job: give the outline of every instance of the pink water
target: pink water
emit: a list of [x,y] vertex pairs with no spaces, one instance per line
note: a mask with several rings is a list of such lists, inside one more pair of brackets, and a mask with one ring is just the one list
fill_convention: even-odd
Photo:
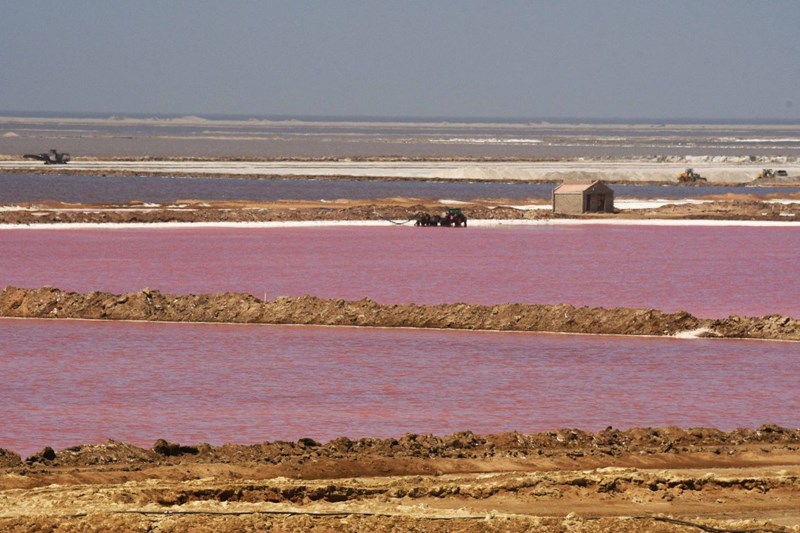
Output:
[[400,227],[339,227],[283,229],[246,229],[0,230],[0,285],[35,287],[47,284],[69,290],[135,291],[147,287],[178,293],[237,291],[272,298],[283,295],[306,295],[351,299],[370,298],[383,303],[420,303],[465,302],[490,304],[508,302],[543,303],[571,303],[575,305],[653,307],[668,311],[683,310],[705,317],[778,313],[800,317],[800,284],[796,269],[800,261],[800,227],[719,227],[587,226],[480,228],[459,229]]
[[183,443],[253,443],[268,440],[310,437],[323,441],[340,436],[398,436],[406,432],[442,434],[467,429],[479,432],[534,431],[565,427],[599,430],[609,425],[622,428],[655,425],[710,426],[726,429],[772,423],[800,427],[800,348],[797,344],[749,341],[693,340],[411,330],[27,320],[0,319],[0,446],[27,455],[48,445],[57,449],[81,443],[96,443],[112,438],[150,447],[158,437]]
[[[149,447],[158,437],[185,443],[256,442],[279,439],[390,436],[411,432],[542,430],[568,426],[590,430],[651,425],[713,426],[725,429],[769,423],[800,426],[800,344],[781,343],[367,329],[21,320],[0,320],[0,445],[27,455],[48,445],[56,448],[114,438]],[[800,288],[796,277],[800,232],[794,228],[749,228],[573,226],[488,229],[409,228],[32,230],[0,230],[0,284],[33,287],[49,284],[69,290],[131,291],[149,287],[177,293],[241,291],[268,297],[309,294],[350,299],[369,297],[382,302],[566,302],[582,305],[655,307],[667,310],[685,309],[703,316],[778,313],[800,316]]]

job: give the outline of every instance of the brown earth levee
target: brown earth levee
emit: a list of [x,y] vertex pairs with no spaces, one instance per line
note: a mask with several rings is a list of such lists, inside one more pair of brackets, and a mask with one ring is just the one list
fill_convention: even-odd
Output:
[[732,316],[722,319],[702,319],[685,312],[667,313],[653,309],[576,307],[568,304],[549,305],[510,303],[489,306],[463,303],[430,305],[404,304],[380,304],[368,299],[353,301],[312,297],[281,297],[271,301],[263,301],[249,294],[235,293],[188,295],[171,295],[148,289],[133,293],[121,294],[94,291],[86,293],[68,292],[53,288],[24,289],[8,286],[0,294],[0,317],[53,318],[194,322],[318,325],[482,330],[668,336],[688,332],[707,337],[750,338],[800,341],[800,319],[777,315],[757,317]]
[[115,441],[56,450],[48,448],[23,460],[13,453],[0,450],[0,521],[2,531],[191,531],[200,532],[277,531],[358,531],[583,532],[790,532],[800,527],[800,513],[796,504],[800,490],[800,431],[767,424],[757,429],[739,429],[727,432],[706,428],[645,428],[623,431],[611,428],[593,434],[571,428],[531,434],[517,432],[485,435],[462,432],[444,436],[408,434],[395,438],[339,438],[323,444],[307,438],[292,442],[186,446],[159,440],[149,449]]
[[[412,224],[420,212],[441,213],[444,208],[442,204],[433,201],[401,200],[361,202],[348,200],[346,205],[336,205],[310,201],[252,202],[192,202],[182,203],[182,207],[144,207],[136,203],[112,206],[79,206],[50,202],[44,204],[26,205],[26,210],[0,210],[0,224],[17,224],[22,225],[88,223],[94,224],[123,223],[239,223],[317,221],[323,222],[350,221],[391,221],[397,223]],[[501,206],[474,206],[469,209],[470,219],[495,220],[517,220],[551,218],[550,210],[523,210]]]
[[[139,202],[117,205],[81,205],[52,202],[23,203],[14,209],[0,210],[0,224],[21,225],[88,223],[94,224],[123,223],[240,223],[318,221],[391,221],[395,223],[413,223],[419,213],[439,213],[445,208],[441,202],[430,200],[392,198],[369,200],[343,200],[330,203],[312,201],[245,202],[241,201],[181,201],[179,205],[148,207]],[[657,219],[688,220],[736,220],[793,222],[800,220],[800,203],[775,203],[756,198],[731,199],[724,197],[700,204],[673,204],[656,208],[628,209],[612,213],[589,213],[581,215],[554,214],[549,207],[538,209],[522,209],[508,206],[516,202],[508,199],[475,199],[463,207],[468,220],[535,220],[565,218],[614,220],[619,219],[646,220]]]
[[[306,477],[337,477],[351,475],[364,475],[432,473],[424,462],[416,460],[463,459],[465,464],[450,463],[446,472],[463,472],[475,467],[473,461],[512,459],[519,462],[514,468],[524,470],[523,464],[531,457],[538,457],[537,468],[548,462],[556,469],[564,459],[582,466],[594,465],[597,458],[621,466],[636,466],[638,456],[665,453],[684,457],[686,466],[722,466],[739,451],[776,447],[796,452],[800,443],[800,429],[785,428],[774,424],[766,424],[756,429],[740,428],[727,432],[712,428],[647,427],[624,430],[610,427],[596,433],[567,428],[537,433],[510,432],[481,435],[466,431],[446,435],[408,434],[394,438],[338,438],[323,444],[307,437],[297,440],[215,446],[205,443],[188,446],[158,439],[150,449],[112,440],[97,445],[78,445],[56,451],[49,447],[24,459],[14,452],[0,448],[0,468],[34,465],[77,467],[102,464],[227,463],[259,462],[263,464],[299,467]],[[339,468],[323,469],[306,462],[339,460]],[[398,460],[391,467],[373,462],[379,458]],[[758,463],[769,463],[769,458],[761,458]],[[718,457],[707,457],[706,452]]]

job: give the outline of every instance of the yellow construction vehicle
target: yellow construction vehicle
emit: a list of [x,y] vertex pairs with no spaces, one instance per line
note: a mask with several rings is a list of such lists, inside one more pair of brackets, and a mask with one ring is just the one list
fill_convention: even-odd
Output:
[[686,168],[685,171],[678,175],[677,179],[679,184],[693,184],[701,182],[706,182],[707,180],[694,171],[693,168]]

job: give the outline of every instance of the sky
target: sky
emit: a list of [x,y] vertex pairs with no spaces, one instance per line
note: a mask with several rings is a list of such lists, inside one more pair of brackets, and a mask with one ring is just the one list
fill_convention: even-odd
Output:
[[141,0],[0,0],[0,111],[276,116],[453,118],[722,119],[800,120],[800,2],[793,0],[553,0],[401,0],[171,1]]

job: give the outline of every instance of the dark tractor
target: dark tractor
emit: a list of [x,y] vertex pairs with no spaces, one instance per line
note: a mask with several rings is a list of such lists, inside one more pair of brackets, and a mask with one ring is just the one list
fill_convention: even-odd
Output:
[[440,223],[443,226],[452,226],[456,227],[467,226],[467,218],[460,209],[456,208],[448,208],[446,212],[443,214],[442,219]]
[[460,209],[454,208],[449,208],[446,212],[441,215],[433,215],[424,212],[420,212],[415,215],[415,226],[421,226],[425,227],[436,226],[449,226],[459,227],[467,225],[467,218]]
[[67,164],[70,159],[70,155],[67,153],[59,153],[56,149],[51,149],[49,153],[31,154],[25,154],[23,157],[27,159],[33,159],[43,161],[45,165],[58,164]]
[[[421,212],[416,214],[416,219],[415,226],[420,226],[425,227],[432,226],[434,221],[432,216],[429,213]],[[436,223],[438,224],[438,220]]]
[[424,212],[416,213],[415,220],[415,226],[429,227],[434,226],[439,226],[442,220],[442,217],[438,215],[433,215]]

